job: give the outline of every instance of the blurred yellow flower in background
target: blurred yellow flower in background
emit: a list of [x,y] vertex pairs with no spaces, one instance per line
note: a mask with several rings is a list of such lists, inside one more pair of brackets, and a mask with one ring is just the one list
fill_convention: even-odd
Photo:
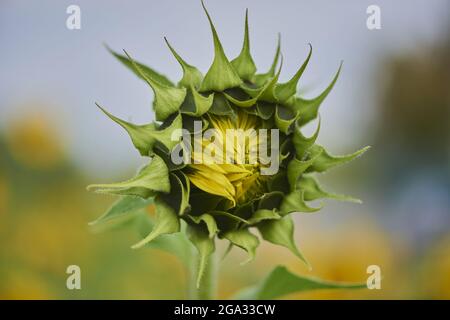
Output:
[[[349,224],[335,226],[333,230],[321,229],[320,237],[316,236],[318,230],[304,230],[305,238],[311,238],[305,244],[305,252],[310,252],[310,261],[313,267],[313,273],[323,278],[336,281],[365,283],[368,277],[367,266],[375,265],[380,267],[382,279],[381,284],[381,290],[325,290],[296,294],[289,297],[295,299],[346,299],[369,298],[387,298],[390,294],[390,288],[399,284],[393,281],[393,276],[395,261],[391,251],[391,243],[386,234],[371,220],[360,218]],[[305,273],[293,260],[289,265],[294,270]]]
[[63,146],[60,134],[55,129],[50,117],[42,113],[29,114],[25,117],[15,120],[10,126],[7,132],[6,141],[12,155],[16,160],[29,167],[47,169],[60,163],[64,159]]

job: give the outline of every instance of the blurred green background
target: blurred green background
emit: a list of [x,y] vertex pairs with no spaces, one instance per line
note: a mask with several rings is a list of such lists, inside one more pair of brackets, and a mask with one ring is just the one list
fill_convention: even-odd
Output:
[[[244,9],[249,7],[253,57],[264,70],[272,59],[277,31],[281,31],[286,65],[283,71],[284,80],[292,74],[305,56],[308,41],[314,46],[313,58],[301,87],[305,96],[312,96],[323,88],[337,67],[340,59],[344,60],[343,74],[321,109],[322,129],[319,141],[335,153],[346,153],[368,144],[373,147],[364,157],[323,177],[323,184],[330,189],[354,195],[365,200],[363,205],[329,202],[318,215],[296,215],[296,241],[314,268],[310,272],[285,249],[265,243],[259,248],[256,261],[241,267],[245,255],[236,249],[220,264],[219,298],[228,298],[240,288],[256,283],[275,266],[281,264],[298,273],[339,281],[365,281],[367,265],[380,265],[383,277],[381,290],[323,291],[287,296],[293,299],[333,298],[450,299],[450,7],[447,1],[378,1],[382,16],[382,30],[370,31],[365,26],[367,1],[226,1],[206,1],[229,57],[236,55],[241,45]],[[129,246],[138,240],[138,234],[132,226],[99,233],[89,229],[87,223],[97,217],[114,201],[113,197],[90,194],[84,189],[88,183],[113,181],[130,176],[142,161],[121,129],[105,118],[93,105],[98,100],[116,115],[140,123],[154,119],[150,106],[152,91],[108,55],[102,46],[103,41],[116,49],[125,48],[138,58],[177,80],[181,73],[161,39],[165,34],[188,61],[205,71],[212,60],[212,45],[207,23],[198,1],[77,1],[82,13],[82,30],[70,31],[65,26],[67,1],[46,1],[34,2],[5,0],[0,3],[0,41],[2,48],[0,83],[0,299],[180,299],[186,296],[186,274],[177,259],[167,253],[153,249],[131,250]],[[66,289],[66,267],[73,264],[81,266],[82,290]],[[219,251],[223,252],[225,244],[219,244]]]

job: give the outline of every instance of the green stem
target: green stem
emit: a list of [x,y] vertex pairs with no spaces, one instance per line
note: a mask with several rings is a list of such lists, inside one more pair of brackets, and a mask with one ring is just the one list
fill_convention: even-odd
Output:
[[199,261],[197,252],[194,247],[191,253],[191,264],[189,269],[188,288],[188,300],[211,300],[216,298],[217,282],[217,258],[215,252],[211,254],[205,267],[204,273],[200,285],[197,289],[197,275],[198,265]]

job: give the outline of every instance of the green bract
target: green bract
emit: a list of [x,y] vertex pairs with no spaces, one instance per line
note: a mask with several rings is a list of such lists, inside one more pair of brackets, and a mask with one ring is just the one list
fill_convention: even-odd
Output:
[[[341,65],[327,88],[315,98],[307,99],[296,96],[298,83],[312,55],[311,44],[305,61],[289,81],[282,83],[278,81],[282,66],[279,40],[273,64],[266,73],[256,73],[256,67],[251,55],[247,12],[245,17],[244,40],[242,50],[236,58],[230,61],[226,56],[210,16],[204,7],[212,32],[214,48],[214,61],[205,75],[184,60],[166,40],[167,45],[183,70],[183,76],[177,84],[150,68],[134,60],[126,53],[122,55],[109,49],[111,53],[149,85],[154,94],[153,108],[158,122],[140,125],[133,124],[113,116],[99,106],[106,115],[126,130],[140,155],[149,158],[149,163],[129,180],[117,183],[92,185],[87,188],[96,192],[116,194],[122,196],[105,215],[94,222],[95,224],[134,212],[152,203],[155,207],[156,219],[151,228],[132,248],[138,248],[158,242],[160,247],[162,238],[176,242],[176,238],[166,238],[171,234],[182,234],[187,236],[199,252],[199,264],[197,282],[199,283],[209,256],[215,251],[215,238],[228,240],[231,246],[240,247],[248,253],[250,261],[254,256],[260,241],[250,228],[257,229],[262,239],[287,248],[302,260],[307,263],[294,241],[294,224],[291,214],[298,212],[316,212],[321,208],[310,206],[309,201],[325,198],[357,202],[357,199],[324,191],[314,176],[314,172],[322,172],[352,160],[366,151],[367,147],[346,156],[333,156],[315,142],[320,128],[320,123],[312,137],[305,137],[301,131],[302,127],[317,117],[319,107],[333,87],[340,73]],[[202,189],[201,182],[193,182],[186,165],[173,163],[169,154],[182,137],[176,135],[177,130],[186,129],[194,135],[193,121],[198,120],[211,128],[211,117],[236,120],[243,112],[254,117],[262,128],[280,129],[280,168],[277,173],[262,180],[258,188],[246,193],[243,201],[231,205],[229,199],[207,192],[208,182]],[[186,245],[184,240],[180,240],[181,245]],[[174,135],[179,139],[173,140]]]

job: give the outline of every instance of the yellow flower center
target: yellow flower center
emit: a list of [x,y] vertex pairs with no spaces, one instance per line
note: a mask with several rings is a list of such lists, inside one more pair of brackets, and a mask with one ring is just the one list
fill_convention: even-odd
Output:
[[[208,120],[215,131],[214,139],[206,139],[205,135],[194,139],[194,144],[201,144],[201,155],[194,145],[191,164],[189,164],[187,175],[191,182],[200,189],[208,193],[221,196],[231,201],[230,205],[234,207],[237,203],[244,203],[256,196],[262,191],[264,176],[260,174],[260,165],[255,153],[262,141],[254,134],[260,125],[260,119],[243,111],[239,111],[236,118],[225,116],[216,116],[208,115]],[[234,132],[235,136],[230,139],[229,132]],[[220,150],[220,155],[215,154],[214,150]],[[217,161],[218,157],[224,161]],[[253,135],[249,134],[253,130]]]

